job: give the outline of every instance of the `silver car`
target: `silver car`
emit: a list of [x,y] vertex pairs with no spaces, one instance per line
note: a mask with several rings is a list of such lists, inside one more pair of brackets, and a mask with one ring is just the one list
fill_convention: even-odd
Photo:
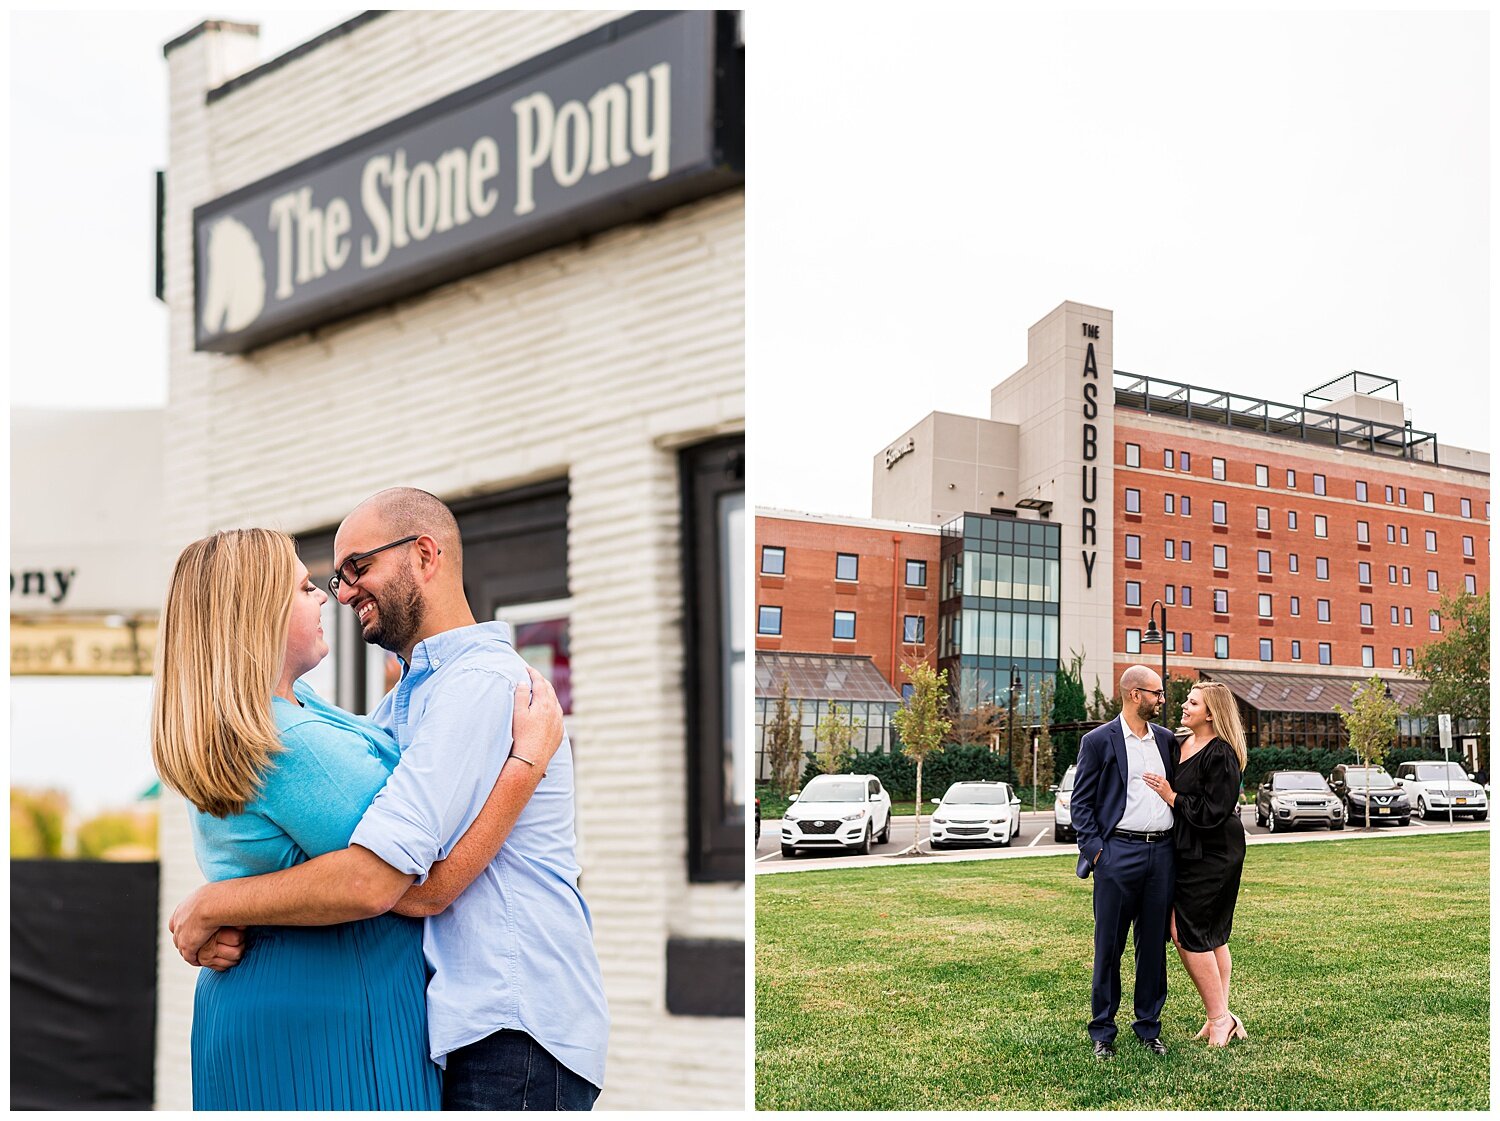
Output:
[[1060,783],[1055,787],[1054,816],[1054,840],[1059,843],[1066,843],[1076,840],[1076,833],[1071,824],[1071,798],[1077,766],[1071,764],[1066,770]]
[[1308,771],[1276,771],[1269,774],[1258,789],[1255,805],[1257,825],[1267,826],[1272,833],[1286,832],[1300,825],[1325,825],[1332,830],[1343,830],[1345,823],[1344,805],[1321,775]]

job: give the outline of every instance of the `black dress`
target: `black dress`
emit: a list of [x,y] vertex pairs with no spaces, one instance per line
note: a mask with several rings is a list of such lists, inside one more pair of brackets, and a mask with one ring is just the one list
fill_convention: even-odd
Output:
[[1229,940],[1245,853],[1245,834],[1238,815],[1238,798],[1242,773],[1232,745],[1217,737],[1176,767],[1175,778],[1174,833],[1177,855],[1174,907],[1178,942],[1189,952],[1209,952]]

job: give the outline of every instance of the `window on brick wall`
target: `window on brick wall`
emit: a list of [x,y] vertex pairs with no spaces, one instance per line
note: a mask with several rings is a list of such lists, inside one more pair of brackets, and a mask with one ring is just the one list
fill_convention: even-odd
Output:
[[782,607],[763,605],[759,607],[757,633],[762,635],[779,636],[782,630]]
[[1435,495],[1431,492],[1423,492],[1423,510],[1430,513],[1435,511]]
[[1286,474],[1286,487],[1289,489],[1296,489],[1296,474],[1295,470],[1287,469]]
[[1290,616],[1295,617],[1300,617],[1300,596],[1293,595],[1289,597],[1288,604],[1288,611]]
[[1128,606],[1141,606],[1141,584],[1137,581],[1126,581],[1125,586],[1125,604]]
[[1268,593],[1258,593],[1258,617],[1265,618],[1272,618],[1272,595]]
[[1297,512],[1294,510],[1288,510],[1287,517],[1288,529],[1294,531],[1298,528]]
[[1255,479],[1257,487],[1269,487],[1269,467],[1265,465],[1256,465],[1255,470]]
[[1368,544],[1370,541],[1370,529],[1368,521],[1356,521],[1356,538],[1358,543]]
[[1313,491],[1315,495],[1321,496],[1326,494],[1326,478],[1324,475],[1315,473],[1313,476]]
[[1296,553],[1288,553],[1288,572],[1294,574],[1299,572],[1299,555]]
[[836,559],[836,580],[843,581],[858,581],[858,565],[859,559],[857,554],[838,553]]
[[1140,535],[1127,534],[1125,537],[1125,553],[1126,559],[1140,560]]
[[1186,517],[1191,516],[1191,505],[1190,496],[1186,495],[1180,496],[1179,508],[1181,516]]
[[1191,540],[1184,539],[1180,543],[1180,559],[1185,562],[1191,562]]
[[1270,526],[1270,512],[1269,508],[1263,507],[1256,507],[1256,528],[1259,530],[1269,530]]
[[1360,621],[1362,626],[1373,626],[1373,605],[1368,603],[1360,603]]
[[1164,545],[1164,558],[1170,560],[1175,558],[1175,548],[1176,542],[1170,538],[1166,538],[1163,543]]
[[920,615],[905,615],[903,619],[903,642],[910,644],[922,643],[924,639],[924,617]]
[[856,613],[852,611],[835,611],[832,637],[836,639],[853,640],[856,636]]
[[1401,667],[1401,652],[1399,647],[1392,647],[1392,667]]
[[1272,570],[1271,566],[1272,564],[1271,552],[1268,550],[1257,550],[1257,572],[1261,574],[1270,574]]
[[1139,445],[1132,443],[1125,443],[1125,464],[1127,467],[1138,468],[1140,465],[1140,449]]
[[1185,654],[1191,654],[1193,650],[1192,632],[1184,632],[1182,635],[1182,652]]
[[1127,628],[1125,632],[1126,644],[1126,653],[1135,654],[1139,654],[1141,649],[1141,630],[1133,628]]
[[1401,566],[1401,583],[1405,586],[1410,586],[1411,582],[1411,569],[1407,566]]
[[1331,622],[1331,604],[1330,600],[1320,598],[1316,600],[1317,618],[1319,622]]
[[1477,582],[1474,573],[1465,573],[1464,578],[1465,592],[1470,595],[1476,595]]
[[1323,515],[1314,515],[1314,531],[1315,537],[1324,538],[1328,537],[1327,518]]
[[1407,498],[1407,492],[1405,487],[1397,487],[1397,500],[1399,505],[1404,506],[1408,505]]
[[1467,519],[1472,517],[1472,511],[1471,500],[1466,497],[1460,499],[1460,510],[1461,516]]
[[1213,479],[1223,481],[1226,477],[1226,467],[1225,460],[1221,458],[1211,458],[1211,475]]
[[1440,632],[1441,628],[1441,619],[1440,612],[1436,610],[1429,610],[1429,630],[1433,632]]
[[1315,560],[1315,578],[1319,580],[1325,581],[1329,579],[1329,563],[1328,558],[1318,556]]
[[1191,459],[1190,452],[1186,451],[1181,451],[1179,455],[1179,470],[1186,473],[1191,473]]
[[1212,547],[1213,551],[1213,567],[1219,570],[1223,570],[1227,569],[1227,546],[1217,544]]
[[1412,607],[1403,607],[1402,616],[1403,625],[1409,627],[1413,625],[1413,616]]
[[1366,645],[1361,647],[1362,666],[1366,668],[1373,668],[1375,663],[1374,647]]
[[780,547],[763,546],[761,553],[761,573],[769,575],[785,575],[785,549]]
[[1394,500],[1394,488],[1390,485],[1386,485],[1384,489],[1385,493],[1385,502],[1388,504],[1393,504]]
[[1474,557],[1474,540],[1472,536],[1466,536],[1462,537],[1463,556],[1470,557]]
[[1130,488],[1126,488],[1125,493],[1125,511],[1128,513],[1141,513],[1141,508],[1140,504],[1141,496],[1139,489]]
[[1399,527],[1399,543],[1404,546],[1409,544],[1408,527],[1404,525]]
[[925,587],[927,582],[927,562],[923,560],[914,560],[908,559],[905,563],[905,582],[908,587]]
[[1425,542],[1425,549],[1429,552],[1437,552],[1437,535],[1435,530],[1427,530],[1424,532]]
[[1390,609],[1390,621],[1392,625],[1400,625],[1400,608],[1396,605],[1392,605]]
[[1368,489],[1366,481],[1356,481],[1355,486],[1357,502],[1368,502]]
[[1332,665],[1331,647],[1331,643],[1318,643],[1318,662],[1322,665]]
[[1184,584],[1181,588],[1181,605],[1184,607],[1191,607],[1193,598],[1192,587]]
[[1357,562],[1357,573],[1358,583],[1362,585],[1367,585],[1371,584],[1371,566],[1370,562]]
[[1213,592],[1213,609],[1215,613],[1222,614],[1228,613],[1228,593],[1226,589],[1215,589]]
[[1163,456],[1163,465],[1166,470],[1174,470],[1174,453],[1173,449],[1164,449]]
[[1302,657],[1301,644],[1300,640],[1292,640],[1290,656],[1292,661],[1300,661]]
[[1212,504],[1212,522],[1216,525],[1227,525],[1227,506],[1225,502],[1215,500]]
[[1170,493],[1163,494],[1164,506],[1164,513],[1168,515],[1175,515],[1175,496]]
[[1387,524],[1387,539],[1388,543],[1395,543],[1397,539],[1396,528],[1394,524]]
[[1171,584],[1167,584],[1164,588],[1163,602],[1168,606],[1175,605],[1175,585]]
[[1259,641],[1259,659],[1264,662],[1269,662],[1273,661],[1273,646],[1271,638],[1261,638]]
[[1216,659],[1227,659],[1229,656],[1229,637],[1226,635],[1216,635],[1214,639],[1214,655]]
[[1427,570],[1427,587],[1430,592],[1439,592],[1439,585],[1438,572],[1435,570]]

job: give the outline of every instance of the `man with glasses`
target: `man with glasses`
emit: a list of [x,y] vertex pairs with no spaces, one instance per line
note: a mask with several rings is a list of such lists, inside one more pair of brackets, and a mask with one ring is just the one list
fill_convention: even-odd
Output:
[[507,761],[546,771],[511,827],[497,856],[447,908],[425,919],[424,946],[429,967],[428,1028],[432,1059],[444,1067],[443,1109],[591,1109],[602,1085],[609,1020],[588,908],[577,886],[571,747],[566,736],[550,760],[525,760],[510,750],[513,692],[528,675],[503,622],[476,623],[464,593],[458,523],[440,499],[413,488],[392,488],[365,501],[344,520],[336,535],[333,595],[356,613],[363,639],[401,656],[402,679],[371,716],[401,747],[400,763],[357,827],[348,848],[274,874],[208,885],[178,908],[172,923],[178,950],[191,962],[220,926],[325,924],[382,913],[452,848],[476,816]]
[[1080,852],[1078,876],[1094,878],[1095,951],[1092,984],[1092,1017],[1088,1028],[1096,1057],[1113,1058],[1116,1033],[1115,1015],[1121,1000],[1120,962],[1133,924],[1136,955],[1133,1028],[1139,1043],[1155,1054],[1164,1055],[1168,1049],[1160,1039],[1160,1019],[1166,996],[1166,946],[1175,877],[1171,808],[1145,784],[1148,773],[1174,778],[1175,736],[1167,729],[1149,722],[1166,703],[1161,678],[1147,666],[1130,666],[1120,678],[1121,717],[1086,734],[1081,741],[1071,803],[1072,819]]

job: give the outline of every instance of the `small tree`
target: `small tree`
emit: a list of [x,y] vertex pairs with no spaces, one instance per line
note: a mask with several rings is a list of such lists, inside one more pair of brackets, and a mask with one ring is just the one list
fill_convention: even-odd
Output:
[[1163,726],[1175,731],[1181,723],[1182,707],[1191,691],[1197,682],[1187,677],[1169,676],[1164,686],[1167,695],[1158,722]]
[[801,770],[801,704],[799,699],[793,711],[788,698],[789,681],[784,677],[781,684],[777,701],[770,720],[765,727],[765,748],[769,763],[771,787],[779,796],[786,797],[798,789]]
[[[1352,709],[1346,710],[1337,703],[1334,707],[1344,724],[1350,738],[1350,748],[1364,766],[1380,766],[1394,743],[1396,732],[1396,721],[1400,713],[1399,705],[1387,695],[1384,683],[1379,676],[1373,675],[1370,679],[1353,687]],[[1365,800],[1365,829],[1370,827],[1368,785]]]
[[1488,590],[1482,595],[1446,595],[1441,598],[1439,610],[1443,629],[1441,637],[1417,652],[1416,670],[1427,684],[1416,710],[1426,715],[1451,714],[1457,719],[1467,718],[1481,721],[1485,734],[1485,757],[1488,761],[1488,729],[1490,682],[1489,661],[1489,594]]
[[930,666],[922,664],[912,667],[902,664],[901,669],[913,686],[912,696],[893,714],[893,722],[903,742],[902,751],[914,760],[916,765],[915,812],[916,831],[913,844],[907,852],[919,854],[922,795],[922,767],[927,756],[940,750],[953,724],[943,715],[948,671],[935,672]]
[[1088,719],[1103,724],[1120,716],[1122,705],[1122,698],[1117,695],[1107,697],[1103,692],[1097,678],[1091,695],[1087,713]]
[[[1080,723],[1088,719],[1087,695],[1083,686],[1083,655],[1071,651],[1071,658],[1067,665],[1058,667],[1054,689],[1052,722],[1062,724]],[[1054,775],[1058,765],[1069,765],[1076,760],[1081,733],[1075,730],[1060,732],[1055,740],[1054,759]]]
[[849,720],[845,718],[845,711],[835,702],[831,702],[828,711],[818,722],[815,732],[815,755],[824,774],[843,773],[854,754],[853,741],[856,733],[864,727],[863,720]]

